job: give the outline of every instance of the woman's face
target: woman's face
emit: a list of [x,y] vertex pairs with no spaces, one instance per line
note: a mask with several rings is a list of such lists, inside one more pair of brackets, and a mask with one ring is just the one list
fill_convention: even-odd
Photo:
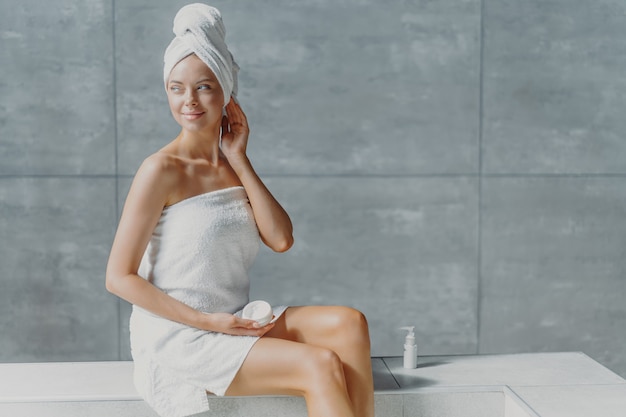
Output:
[[175,120],[185,129],[192,131],[199,131],[207,129],[217,129],[221,126],[222,112],[224,105],[223,91],[213,72],[194,53],[180,61],[172,70],[169,76],[167,86],[167,95],[170,109]]

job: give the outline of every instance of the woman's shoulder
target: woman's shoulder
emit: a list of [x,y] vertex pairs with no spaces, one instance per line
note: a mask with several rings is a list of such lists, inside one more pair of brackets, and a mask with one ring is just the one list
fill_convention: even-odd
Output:
[[170,189],[176,187],[181,177],[181,160],[174,155],[164,152],[159,151],[151,155],[144,159],[135,176],[135,180],[148,185],[157,187],[161,189]]
[[151,172],[154,174],[166,174],[170,171],[174,171],[179,169],[181,164],[180,158],[168,152],[158,151],[145,158],[140,167],[139,170],[146,170]]

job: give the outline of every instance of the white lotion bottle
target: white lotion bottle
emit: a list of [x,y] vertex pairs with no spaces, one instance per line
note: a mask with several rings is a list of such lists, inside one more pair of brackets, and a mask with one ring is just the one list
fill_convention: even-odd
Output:
[[415,369],[417,366],[417,348],[415,340],[414,330],[414,326],[408,326],[406,327],[402,327],[401,330],[407,330],[408,332],[405,338],[404,349],[403,367],[407,369]]

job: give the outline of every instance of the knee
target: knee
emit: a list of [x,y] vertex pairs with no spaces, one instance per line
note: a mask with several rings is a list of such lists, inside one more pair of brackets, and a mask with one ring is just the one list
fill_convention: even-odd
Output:
[[355,342],[369,344],[370,341],[369,336],[369,329],[367,320],[364,314],[360,311],[356,309],[348,307],[340,307],[337,312],[336,321],[337,326],[346,337],[350,337],[356,339]]
[[333,350],[322,348],[313,348],[306,362],[307,366],[307,373],[310,377],[310,381],[315,384],[344,384],[343,364],[339,356]]

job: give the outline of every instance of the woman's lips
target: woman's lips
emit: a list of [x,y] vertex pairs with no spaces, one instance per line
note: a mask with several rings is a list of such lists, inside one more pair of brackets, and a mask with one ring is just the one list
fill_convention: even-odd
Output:
[[182,114],[184,119],[190,120],[194,120],[199,118],[205,113],[203,112],[193,112],[191,113],[184,113]]

